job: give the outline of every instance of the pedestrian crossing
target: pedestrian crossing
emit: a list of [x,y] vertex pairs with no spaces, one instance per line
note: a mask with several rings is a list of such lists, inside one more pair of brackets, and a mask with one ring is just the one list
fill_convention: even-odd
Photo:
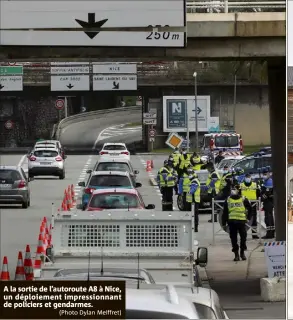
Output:
[[109,127],[104,130],[103,131],[100,136],[99,139],[99,141],[114,137],[118,137],[124,135],[132,134],[134,135],[142,132],[142,126],[129,127],[125,127],[125,124],[121,124],[123,125],[118,125]]

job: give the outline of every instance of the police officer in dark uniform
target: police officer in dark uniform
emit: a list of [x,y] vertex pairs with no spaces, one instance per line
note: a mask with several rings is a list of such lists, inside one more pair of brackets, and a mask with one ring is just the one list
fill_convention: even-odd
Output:
[[173,211],[173,193],[174,187],[176,183],[176,176],[174,176],[172,167],[173,165],[172,161],[165,160],[164,163],[164,167],[161,168],[158,173],[157,178],[158,185],[159,185],[162,196],[162,211]]
[[[246,260],[245,252],[247,249],[246,243],[247,239],[247,234],[246,225],[247,221],[251,219],[251,205],[249,201],[245,198],[240,195],[238,186],[231,189],[231,195],[227,199],[224,204],[222,219],[222,225],[224,229],[228,223],[229,229],[229,233],[231,241],[232,247],[232,251],[235,254],[234,261],[239,261],[241,257],[241,260]],[[238,244],[238,233],[240,237],[240,247]],[[240,249],[240,256],[239,253],[239,247]]]
[[217,164],[221,162],[225,157],[223,155],[223,151],[219,151],[218,155],[215,157],[215,164]]
[[264,169],[263,176],[262,175],[263,181],[260,188],[261,188],[261,199],[263,203],[263,207],[265,215],[266,233],[266,235],[261,238],[266,239],[273,239],[275,236],[275,230],[274,215],[273,211],[274,207],[273,186],[273,180],[268,170]]

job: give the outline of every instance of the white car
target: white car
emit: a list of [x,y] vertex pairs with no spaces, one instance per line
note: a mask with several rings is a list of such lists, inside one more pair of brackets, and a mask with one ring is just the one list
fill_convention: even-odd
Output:
[[217,169],[223,169],[226,164],[229,168],[234,164],[244,158],[244,156],[240,156],[240,155],[238,156],[228,156],[224,158],[221,162],[216,165]]
[[30,155],[28,155],[28,174],[30,178],[37,176],[58,176],[60,180],[65,178],[65,171],[64,160],[61,156],[57,149],[51,148],[39,148],[41,149],[36,149],[32,151]]
[[104,144],[100,152],[99,153],[100,156],[105,156],[113,158],[122,158],[130,160],[130,153],[127,148],[125,144],[126,143],[104,143]]

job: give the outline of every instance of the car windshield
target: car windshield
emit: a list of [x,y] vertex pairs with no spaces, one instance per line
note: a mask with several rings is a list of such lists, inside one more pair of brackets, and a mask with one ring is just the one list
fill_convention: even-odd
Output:
[[11,169],[1,169],[0,172],[0,184],[13,184],[15,181],[22,180],[20,173],[18,171]]
[[128,164],[127,163],[111,162],[106,162],[98,164],[97,169],[94,171],[119,171],[126,172],[126,171],[130,172],[130,169]]
[[92,186],[112,187],[131,187],[131,183],[128,177],[127,176],[113,175],[96,175],[91,177],[89,185]]
[[239,144],[239,140],[238,136],[216,136],[215,139],[215,146],[223,148],[224,147],[228,148],[233,147],[237,147]]
[[39,158],[42,157],[40,158],[49,157],[56,157],[58,156],[58,152],[54,150],[36,150],[34,153],[35,156]]
[[122,145],[107,145],[105,146],[104,146],[103,150],[115,151],[126,150],[126,148]]
[[93,196],[90,202],[89,207],[94,208],[115,209],[120,209],[135,208],[139,207],[139,202],[137,196],[132,194],[122,193],[105,193],[103,194],[99,194],[93,195]]
[[202,172],[198,173],[197,171],[198,179],[200,182],[201,183],[206,183],[207,179],[208,179],[209,173],[207,172]]
[[194,304],[199,315],[199,318],[202,319],[217,319],[215,313],[211,307],[202,304],[196,303],[194,303]]
[[225,165],[226,167],[226,164],[229,168],[231,166],[239,160],[235,159],[224,159],[219,163],[218,168],[219,169],[223,169]]
[[149,311],[143,310],[130,310],[128,309],[126,310],[125,319],[190,319],[180,314],[171,313],[165,312]]

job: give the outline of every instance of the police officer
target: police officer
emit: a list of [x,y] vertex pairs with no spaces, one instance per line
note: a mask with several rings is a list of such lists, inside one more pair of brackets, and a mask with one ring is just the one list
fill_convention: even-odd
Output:
[[267,169],[265,169],[262,176],[263,180],[263,182],[260,188],[261,188],[261,199],[263,203],[263,207],[265,215],[266,233],[266,235],[261,238],[266,239],[273,239],[275,236],[275,227],[273,210],[274,208],[273,185],[273,180],[269,173]]
[[[250,201],[255,201],[259,199],[260,195],[260,189],[256,182],[253,181],[250,174],[246,174],[244,180],[240,185],[240,194],[246,198]],[[252,229],[252,237],[253,239],[257,239],[259,238],[257,234],[256,227],[257,229],[257,204],[255,203],[251,204],[252,210],[251,208],[252,220],[252,225],[251,223]]]
[[179,177],[177,171],[174,166],[174,160],[172,156],[170,156],[168,160],[169,165],[171,169],[171,171],[175,179],[175,183],[174,190],[176,195],[178,195],[178,183]]
[[189,191],[186,198],[187,202],[191,204],[193,203],[194,205],[194,232],[198,232],[199,218],[199,209],[201,198],[200,200],[201,192],[201,186],[200,182],[196,173],[194,173],[189,176],[190,180],[190,186]]
[[[241,196],[237,187],[233,187],[231,191],[231,195],[227,199],[224,204],[222,219],[222,225],[225,229],[228,223],[229,229],[229,233],[231,241],[232,247],[232,251],[235,254],[234,261],[239,261],[241,257],[241,260],[246,260],[245,252],[247,249],[246,243],[247,237],[247,233],[246,226],[247,220],[250,220],[251,216],[251,206],[249,201],[245,198]],[[238,232],[240,237],[240,247],[238,244]],[[239,246],[240,248],[240,256],[239,253]]]
[[174,160],[174,168],[175,170],[179,169],[176,167],[178,167],[180,155],[181,155],[177,147],[171,155]]
[[229,175],[231,176],[231,173],[230,173],[228,165],[225,165],[223,168],[223,174],[221,178],[220,188],[220,192],[223,189],[226,184],[226,176]]
[[161,168],[158,173],[157,180],[161,191],[162,197],[162,211],[173,211],[173,190],[176,182],[176,176],[175,178],[172,172],[172,165],[171,161],[165,160],[164,163],[164,167]]
[[218,155],[215,157],[215,164],[217,164],[221,162],[225,157],[223,155],[223,151],[219,151]]
[[[209,174],[208,178],[206,182],[206,186],[210,199],[215,198],[217,198],[216,197],[220,190],[221,178],[217,171],[216,171],[214,166],[213,163],[209,163],[208,169],[209,173]],[[217,222],[217,213],[215,213],[214,216],[214,222]],[[212,216],[211,219],[207,221],[209,222],[212,223]]]
[[186,167],[188,168],[185,168],[182,175],[179,180],[178,189],[178,194],[181,198],[182,196],[182,201],[184,209],[184,211],[189,211],[191,210],[191,206],[190,203],[187,202],[187,193],[188,193],[190,189],[191,179],[193,176],[193,171],[191,167]]
[[182,151],[182,153],[179,159],[178,172],[179,177],[181,177],[181,176],[183,173],[184,168],[187,168],[189,166],[190,162],[190,156],[187,152],[185,148],[183,148]]
[[190,162],[192,166],[194,171],[202,170],[201,169],[202,163],[201,158],[195,151],[191,157]]

